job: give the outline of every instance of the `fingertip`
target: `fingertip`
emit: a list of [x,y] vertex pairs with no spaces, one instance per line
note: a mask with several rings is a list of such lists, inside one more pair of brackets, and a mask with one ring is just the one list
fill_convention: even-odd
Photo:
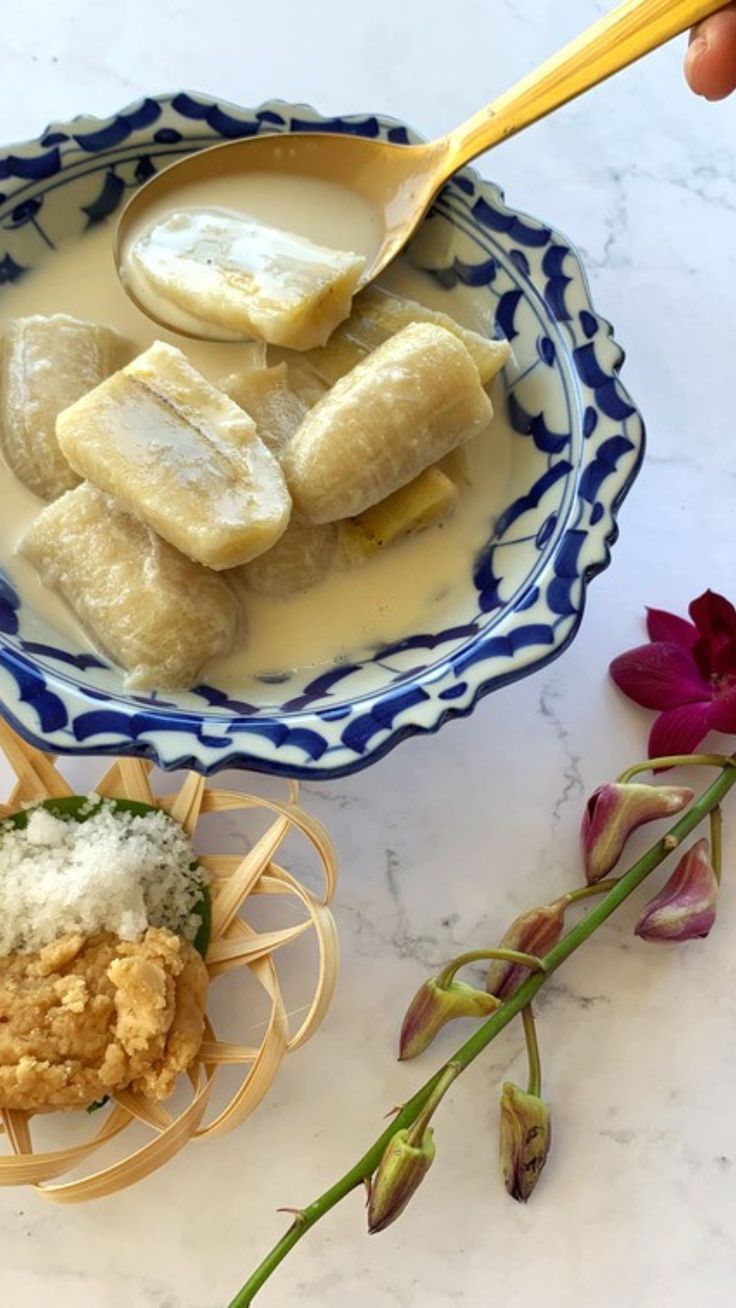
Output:
[[712,101],[722,100],[736,90],[736,8],[730,7],[703,23],[696,31],[686,54],[685,63],[685,73],[687,81],[694,93]]

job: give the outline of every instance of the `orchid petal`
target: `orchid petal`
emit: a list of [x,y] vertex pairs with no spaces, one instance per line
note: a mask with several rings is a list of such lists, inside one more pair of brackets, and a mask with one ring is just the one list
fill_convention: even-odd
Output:
[[727,689],[717,694],[710,709],[710,724],[712,729],[727,733],[736,733],[736,683]]
[[736,609],[732,603],[720,594],[708,590],[689,605],[689,613],[701,636],[713,643],[720,644],[724,639],[729,640],[736,638]]
[[649,739],[649,758],[692,753],[711,729],[712,705],[706,701],[698,704],[687,704],[667,710],[659,715],[652,728]]
[[686,650],[692,649],[698,638],[698,629],[691,623],[677,615],[658,609],[647,607],[647,629],[650,641],[655,642],[663,641],[677,645]]
[[710,687],[701,679],[691,654],[672,642],[654,642],[628,651],[613,660],[609,670],[616,685],[637,704],[650,709],[672,709],[684,704],[702,701],[710,696]]
[[712,676],[722,675],[724,669],[722,665],[724,653],[736,638],[736,611],[727,599],[711,591],[707,591],[690,605],[690,614],[698,629],[699,637],[693,649],[693,658],[703,678],[709,682]]

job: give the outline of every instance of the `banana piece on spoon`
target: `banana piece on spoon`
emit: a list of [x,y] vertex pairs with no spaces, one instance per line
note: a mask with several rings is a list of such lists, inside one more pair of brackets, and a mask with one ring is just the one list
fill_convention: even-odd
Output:
[[427,323],[410,325],[384,343],[354,368],[309,412],[284,452],[282,461],[296,509],[310,522],[321,523],[358,516],[408,483],[456,447],[476,435],[489,424],[493,411],[472,357],[461,341],[442,326]]
[[216,570],[239,566],[271,547],[286,529],[292,507],[279,463],[256,434],[255,422],[232,400],[200,375],[177,348],[158,342],[59,416],[56,434],[63,453],[78,474],[121,501],[122,505],[189,558]]
[[62,314],[47,316],[35,315],[8,321],[3,334],[0,391],[0,447],[12,472],[39,498],[50,501],[79,484],[79,478],[62,453],[55,434],[55,425],[58,414],[128,361],[134,352],[132,346],[112,329]]
[[166,215],[133,240],[124,255],[121,274],[138,300],[164,319],[170,305],[215,337],[219,330],[237,336],[255,336],[273,344],[301,350],[324,344],[337,324],[346,317],[366,259],[352,252],[329,249],[300,236],[274,228],[244,215],[216,209],[182,209]]

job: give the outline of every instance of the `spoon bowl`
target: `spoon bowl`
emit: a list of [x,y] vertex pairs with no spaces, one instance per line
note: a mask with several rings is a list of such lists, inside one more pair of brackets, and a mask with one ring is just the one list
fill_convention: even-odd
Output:
[[[237,181],[247,213],[248,180],[266,176],[279,181],[309,181],[339,186],[349,198],[361,200],[370,215],[373,237],[364,248],[348,247],[367,259],[358,287],[363,288],[381,274],[412,237],[439,190],[455,172],[487,150],[555,110],[722,7],[724,0],[626,0],[504,94],[449,134],[429,143],[404,145],[348,134],[314,133],[260,134],[207,149],[169,166],[135,193],[121,215],[115,238],[115,263],[127,294],[141,310],[160,325],[179,334],[199,339],[203,333],[184,329],[179,319],[167,319],[167,303],[143,303],[125,277],[126,250],[136,234],[145,230],[155,215],[177,206],[177,195],[193,184],[204,187],[227,178]],[[299,195],[295,188],[293,201],[282,187],[278,218],[272,223],[334,248],[329,213],[325,212],[324,234],[301,231]],[[209,331],[206,339],[219,339]]]
[[[359,283],[361,288],[375,279],[407,243],[436,194],[435,173],[447,148],[444,142],[405,145],[334,133],[273,133],[212,146],[164,168],[129,199],[120,217],[115,236],[115,260],[120,270],[126,247],[135,232],[143,229],[156,211],[160,212],[169,201],[175,205],[177,194],[194,183],[199,185],[232,178],[246,194],[248,175],[304,179],[333,183],[363,199],[375,222],[375,238],[370,246],[357,250],[367,261]],[[325,215],[323,244],[329,244],[329,215]],[[291,221],[298,227],[299,219],[293,215]]]

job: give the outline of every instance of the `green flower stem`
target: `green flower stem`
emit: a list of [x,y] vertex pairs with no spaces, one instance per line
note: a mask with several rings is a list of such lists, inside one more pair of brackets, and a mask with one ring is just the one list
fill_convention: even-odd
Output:
[[439,987],[447,987],[452,981],[458,970],[465,966],[477,961],[500,960],[523,966],[532,971],[538,971],[543,970],[544,966],[542,961],[538,956],[519,951],[499,947],[495,949],[490,949],[470,951],[452,960],[437,976],[436,982]]
[[721,881],[722,863],[722,808],[718,806],[711,811],[709,816],[711,845],[711,860],[714,873],[719,885]]
[[644,772],[661,770],[675,767],[696,766],[705,766],[724,769],[734,766],[736,762],[736,756],[727,756],[714,754],[664,756],[648,760],[637,764],[624,771],[618,778],[619,784],[626,784],[635,776]]
[[439,1105],[450,1086],[459,1074],[461,1069],[451,1060],[443,1070],[435,1084],[422,1109],[415,1119],[409,1130],[407,1142],[420,1148],[427,1127],[436,1109]]
[[529,1069],[528,1083],[527,1090],[530,1095],[541,1096],[541,1060],[532,1006],[529,1004],[523,1009],[521,1014],[527,1050]]
[[565,904],[570,905],[592,897],[596,897],[609,891],[617,884],[619,878],[611,878],[574,889],[560,897]]
[[[292,1225],[276,1244],[231,1301],[229,1308],[246,1308],[286,1256],[311,1227],[353,1190],[370,1181],[393,1134],[413,1124],[447,1074],[449,1068],[453,1066],[453,1079],[466,1069],[512,1020],[528,1006],[548,979],[620,906],[669,855],[673,839],[678,846],[716,808],[736,783],[736,759],[723,759],[721,773],[670,829],[668,835],[661,839],[622,875],[602,899],[543,957],[544,970],[531,974],[492,1016],[484,1022],[441,1069],[421,1087],[362,1156],[339,1180],[305,1208],[298,1212]],[[662,765],[662,761],[654,760],[654,766]]]

